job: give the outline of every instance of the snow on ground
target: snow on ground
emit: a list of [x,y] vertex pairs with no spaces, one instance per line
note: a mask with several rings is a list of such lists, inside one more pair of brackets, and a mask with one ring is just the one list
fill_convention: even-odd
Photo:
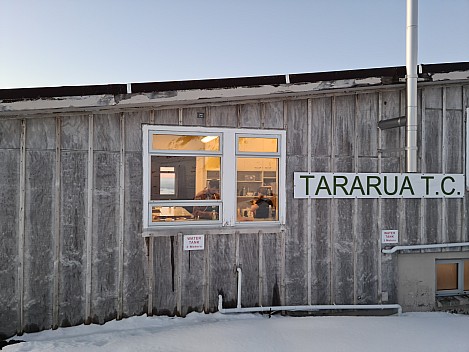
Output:
[[192,313],[185,318],[153,317],[144,316],[109,322],[104,325],[85,325],[13,337],[27,342],[6,346],[3,350],[8,352],[19,351],[113,351],[192,351],[216,352],[247,351],[317,351],[378,352],[396,351],[429,352],[434,351],[469,352],[469,315],[461,315],[442,313],[406,313],[400,316],[370,317],[339,317],[335,316],[309,317],[290,317],[274,315],[270,319],[268,315],[250,314],[232,315]]

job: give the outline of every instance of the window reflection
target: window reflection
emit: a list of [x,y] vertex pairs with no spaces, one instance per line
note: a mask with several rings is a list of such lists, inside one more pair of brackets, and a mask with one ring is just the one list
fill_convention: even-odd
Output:
[[278,221],[278,216],[278,158],[251,158],[237,157],[237,221]]
[[464,263],[464,291],[469,291],[469,260],[465,260]]
[[215,221],[219,220],[220,208],[218,205],[211,204],[213,205],[195,206],[152,206],[151,211],[151,222],[168,222],[197,221]]
[[192,200],[200,198],[203,191],[207,189],[216,189],[219,195],[221,157],[193,156],[151,156],[151,200]]
[[246,152],[277,153],[278,151],[278,138],[270,138],[248,137],[239,137],[238,142],[238,150],[241,152]]
[[436,265],[437,273],[437,290],[458,290],[458,263],[445,263]]
[[163,134],[152,134],[152,150],[191,151],[220,151],[220,137],[216,135],[185,135]]

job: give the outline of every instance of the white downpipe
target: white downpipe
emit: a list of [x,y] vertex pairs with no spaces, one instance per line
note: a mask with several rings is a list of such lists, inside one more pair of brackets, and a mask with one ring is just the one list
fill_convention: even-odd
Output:
[[241,291],[242,275],[242,271],[240,267],[237,268],[238,278],[237,295],[237,309],[240,309],[241,307]]
[[469,246],[469,242],[461,242],[459,243],[453,243],[437,244],[417,245],[395,246],[391,249],[384,249],[383,248],[382,253],[386,254],[390,254],[403,250],[410,250],[431,249],[445,248],[458,247],[465,247]]
[[407,0],[407,11],[406,44],[406,65],[407,97],[407,112],[406,135],[406,172],[417,172],[417,81],[418,77],[417,70],[418,48],[418,0]]
[[236,313],[272,312],[285,311],[309,311],[332,310],[372,310],[395,309],[398,311],[398,315],[402,314],[402,307],[398,304],[361,305],[309,305],[287,306],[250,307],[244,308],[241,307],[241,285],[242,273],[241,268],[237,267],[238,279],[238,289],[237,291],[238,297],[237,308],[223,308],[223,298],[220,294],[218,297],[218,311],[223,314]]

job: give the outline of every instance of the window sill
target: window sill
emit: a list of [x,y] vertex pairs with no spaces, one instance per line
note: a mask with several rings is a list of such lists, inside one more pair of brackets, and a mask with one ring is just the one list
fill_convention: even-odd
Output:
[[469,295],[465,294],[463,295],[441,296],[437,297],[436,300],[436,308],[439,310],[453,309],[463,307],[469,307]]
[[144,229],[142,235],[144,237],[152,237],[171,236],[179,234],[186,235],[202,234],[211,235],[235,234],[270,233],[279,233],[285,231],[285,226],[278,223],[243,223],[228,227],[210,225],[190,226],[180,225],[182,226],[162,226]]

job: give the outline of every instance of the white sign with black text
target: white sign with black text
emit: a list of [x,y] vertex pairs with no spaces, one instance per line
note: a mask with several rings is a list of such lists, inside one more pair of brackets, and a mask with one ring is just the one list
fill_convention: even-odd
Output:
[[398,230],[382,230],[382,243],[385,244],[395,244],[399,242],[398,237]]
[[185,251],[196,250],[203,250],[204,248],[204,235],[185,235],[183,240],[184,244],[184,249]]
[[409,173],[405,174],[391,173],[320,173],[294,172],[294,198],[463,198],[465,191],[464,187],[465,181],[463,174],[417,174]]

